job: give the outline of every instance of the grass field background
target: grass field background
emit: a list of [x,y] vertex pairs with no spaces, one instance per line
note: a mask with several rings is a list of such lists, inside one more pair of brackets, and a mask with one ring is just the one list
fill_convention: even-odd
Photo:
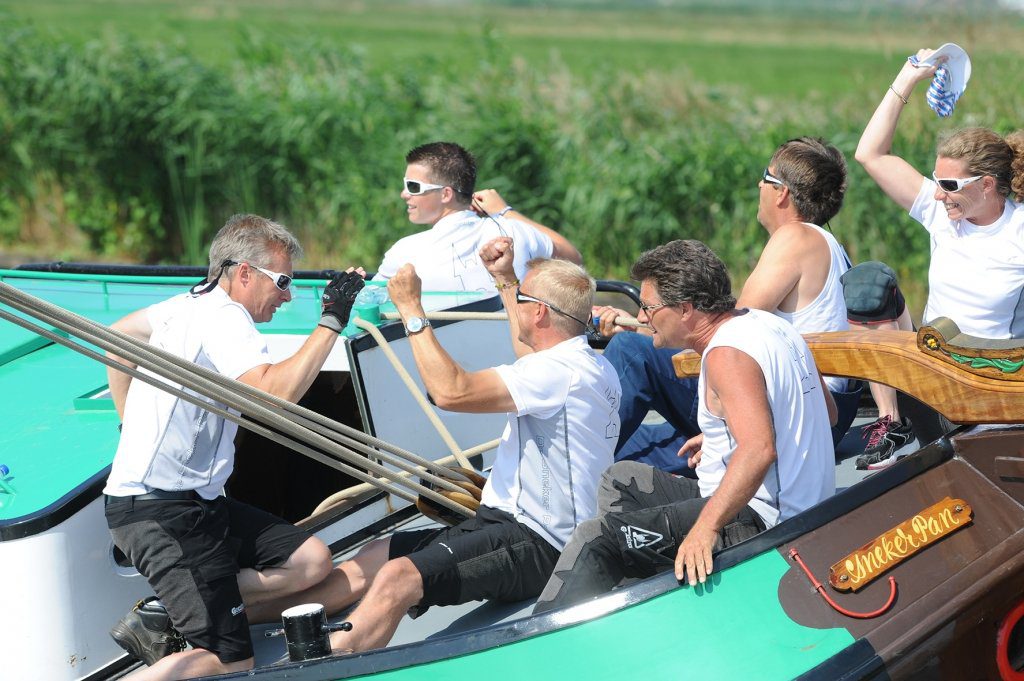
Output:
[[851,183],[845,208],[831,226],[856,260],[885,259],[899,271],[914,310],[924,305],[927,235],[879,192],[851,157],[861,130],[904,58],[919,47],[957,41],[972,54],[975,75],[952,120],[938,120],[917,91],[898,129],[896,149],[923,171],[930,171],[936,135],[955,126],[984,125],[1006,133],[1018,126],[1024,98],[1017,83],[1024,60],[1021,18],[987,3],[781,2],[554,3],[360,2],[241,0],[234,2],[39,0],[0,3],[0,129],[0,248],[8,262],[41,258],[198,263],[210,235],[230,212],[255,211],[278,217],[298,231],[309,253],[303,267],[335,266],[355,261],[374,269],[387,245],[410,231],[398,193],[406,149],[431,139],[455,139],[480,158],[480,187],[494,186],[519,209],[567,234],[581,249],[595,275],[623,278],[635,254],[674,237],[702,238],[723,255],[741,284],[766,237],[756,222],[757,178],[776,144],[801,133],[824,136],[844,150],[851,165]]

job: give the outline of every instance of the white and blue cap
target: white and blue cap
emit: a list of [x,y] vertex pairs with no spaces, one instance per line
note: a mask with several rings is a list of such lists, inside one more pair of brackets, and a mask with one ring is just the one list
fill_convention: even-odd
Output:
[[910,62],[919,66],[939,65],[926,93],[926,102],[940,117],[947,117],[952,114],[956,103],[965,90],[971,75],[971,64],[969,56],[960,46],[953,43],[945,43],[925,59],[920,60],[915,56],[908,57]]

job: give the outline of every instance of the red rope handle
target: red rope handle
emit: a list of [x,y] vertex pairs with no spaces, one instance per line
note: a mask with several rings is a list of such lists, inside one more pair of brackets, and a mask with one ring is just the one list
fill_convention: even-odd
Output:
[[823,585],[818,581],[800,557],[796,548],[792,548],[789,553],[790,557],[798,563],[811,582],[814,588],[832,608],[844,615],[852,618],[867,619],[879,616],[886,612],[894,603],[897,591],[895,577],[889,576],[890,588],[890,594],[886,603],[880,608],[874,611],[866,613],[860,613],[848,610],[836,603],[826,592]]

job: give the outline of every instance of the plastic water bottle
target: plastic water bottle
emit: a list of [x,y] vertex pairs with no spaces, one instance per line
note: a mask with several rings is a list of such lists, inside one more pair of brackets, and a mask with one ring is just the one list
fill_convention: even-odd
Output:
[[354,301],[354,307],[375,305],[379,306],[385,303],[389,302],[389,295],[386,286],[370,285],[366,285],[357,295]]
[[366,285],[357,295],[354,301],[350,319],[344,330],[345,335],[352,335],[363,331],[353,323],[353,319],[357,317],[379,326],[382,322],[380,314],[380,306],[390,300],[386,286]]

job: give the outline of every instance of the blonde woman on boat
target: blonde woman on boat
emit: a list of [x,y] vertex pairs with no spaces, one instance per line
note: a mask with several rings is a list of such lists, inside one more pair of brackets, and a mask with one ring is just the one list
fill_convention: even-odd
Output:
[[[923,104],[914,94],[920,82],[932,79],[939,64],[924,65],[934,50],[920,49],[915,58],[906,60],[884,95],[860,139],[855,156],[879,187],[926,229],[930,240],[929,292],[922,319],[926,323],[938,317],[951,317],[963,332],[986,339],[1024,338],[1024,206],[1016,202],[1024,193],[1024,132],[1018,131],[1004,137],[986,128],[966,128],[943,134],[937,145],[935,163],[924,175],[891,150],[900,116],[913,97]],[[888,432],[905,427],[894,399],[876,396]],[[891,455],[893,446],[878,450],[878,461]],[[910,329],[909,317],[904,313],[896,327]],[[887,431],[881,440],[892,439]],[[884,389],[891,398],[895,391]]]

